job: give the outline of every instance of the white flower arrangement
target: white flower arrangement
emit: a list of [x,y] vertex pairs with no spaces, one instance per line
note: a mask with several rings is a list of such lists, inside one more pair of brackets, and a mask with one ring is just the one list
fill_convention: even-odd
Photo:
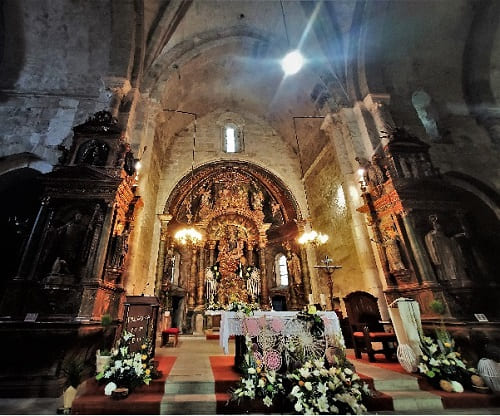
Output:
[[134,353],[130,351],[130,343],[133,337],[131,333],[124,331],[118,344],[111,352],[111,359],[108,365],[101,372],[96,375],[96,380],[108,382],[108,384],[112,382],[119,387],[125,387],[132,389],[144,384],[149,385],[152,379],[153,367],[150,358],[150,342],[146,341],[141,344],[140,351]]
[[470,388],[470,376],[476,372],[473,368],[468,368],[462,359],[460,353],[454,350],[454,340],[447,334],[442,335],[436,342],[433,338],[425,336],[422,338],[421,347],[423,353],[418,367],[418,371],[427,377],[430,382],[437,387],[442,379],[451,382],[458,382]]
[[257,399],[261,400],[265,406],[270,407],[273,403],[277,396],[283,396],[285,392],[283,384],[283,376],[279,373],[273,370],[266,370],[262,361],[253,359],[250,354],[246,353],[244,363],[244,375],[240,380],[239,387],[232,391],[232,396],[230,400],[234,400],[239,401],[244,398],[248,398],[253,400]]
[[293,385],[288,396],[294,404],[294,410],[299,413],[306,414],[320,414],[324,413],[331,414],[361,414],[366,411],[366,407],[362,404],[363,397],[371,394],[367,384],[362,382],[357,374],[347,367],[326,367],[324,360],[319,359],[311,361],[306,361],[303,366],[287,376]]

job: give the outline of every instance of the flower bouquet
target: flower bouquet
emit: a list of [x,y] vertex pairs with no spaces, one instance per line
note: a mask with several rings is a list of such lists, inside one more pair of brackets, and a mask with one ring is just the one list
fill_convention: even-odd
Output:
[[140,351],[134,353],[130,351],[130,343],[134,335],[124,330],[116,348],[111,351],[111,359],[108,365],[100,372],[96,376],[96,380],[107,383],[105,391],[110,393],[118,387],[125,387],[130,391],[137,387],[146,384],[148,386],[152,379],[154,371],[154,367],[150,356],[151,350],[149,341],[144,341],[140,347]]
[[286,377],[293,383],[288,397],[294,402],[294,410],[299,413],[306,414],[361,414],[367,410],[362,403],[363,397],[371,394],[367,384],[362,382],[357,374],[348,367],[336,366],[326,367],[324,359],[308,361]]
[[260,308],[259,304],[257,303],[247,303],[243,302],[233,301],[228,305],[227,310],[228,311],[237,312],[241,312],[248,316],[252,315],[254,310],[259,310]]
[[275,401],[276,397],[284,397],[285,390],[283,384],[283,375],[273,370],[268,369],[264,367],[262,360],[255,359],[253,355],[246,353],[242,367],[244,376],[240,380],[239,385],[236,389],[232,391],[232,396],[229,400],[235,400],[239,403],[244,397],[253,400],[261,400],[265,406],[270,407]]
[[422,339],[421,348],[423,353],[418,368],[419,372],[427,377],[428,380],[436,387],[440,387],[445,390],[451,390],[457,392],[462,392],[464,387],[471,388],[471,377],[476,371],[471,368],[467,368],[465,362],[462,360],[459,352],[454,351],[454,341],[447,333],[439,332],[437,341],[425,335]]

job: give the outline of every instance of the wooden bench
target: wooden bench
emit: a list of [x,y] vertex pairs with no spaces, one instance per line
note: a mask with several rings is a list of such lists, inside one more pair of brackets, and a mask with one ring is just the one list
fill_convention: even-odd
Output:
[[169,336],[173,334],[174,338],[173,346],[176,347],[178,342],[179,329],[177,328],[167,328],[162,331],[162,340],[161,347],[165,346],[169,341]]

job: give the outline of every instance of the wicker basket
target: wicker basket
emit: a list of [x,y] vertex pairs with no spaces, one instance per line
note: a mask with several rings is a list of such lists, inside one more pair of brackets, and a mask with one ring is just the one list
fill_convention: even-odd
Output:
[[494,392],[500,392],[500,364],[490,359],[482,358],[478,364],[478,371],[481,376],[490,389]]

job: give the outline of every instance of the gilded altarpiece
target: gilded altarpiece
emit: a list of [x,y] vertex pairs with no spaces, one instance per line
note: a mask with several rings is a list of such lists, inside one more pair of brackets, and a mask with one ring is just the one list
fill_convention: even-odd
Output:
[[[296,223],[297,215],[295,201],[280,183],[269,174],[248,164],[228,163],[210,166],[199,170],[191,177],[186,177],[168,202],[169,213],[159,216],[162,223],[162,240],[160,247],[157,288],[161,285],[164,294],[177,293],[184,297],[188,321],[193,311],[202,311],[208,309],[222,309],[234,302],[259,305],[261,309],[269,309],[276,283],[273,277],[276,272],[274,262],[269,260],[269,254],[280,250],[286,254],[283,244],[295,239],[298,233]],[[179,246],[174,239],[175,232],[190,222],[203,234],[203,241],[196,246]],[[181,262],[189,262],[189,266],[181,266],[180,287],[170,285],[172,278],[171,257],[174,249],[181,253]],[[294,293],[305,293],[297,284],[293,292],[293,285],[286,289],[289,307],[297,307]],[[299,276],[297,280],[302,287],[302,280]],[[290,243],[288,243],[289,253],[291,257]]]

